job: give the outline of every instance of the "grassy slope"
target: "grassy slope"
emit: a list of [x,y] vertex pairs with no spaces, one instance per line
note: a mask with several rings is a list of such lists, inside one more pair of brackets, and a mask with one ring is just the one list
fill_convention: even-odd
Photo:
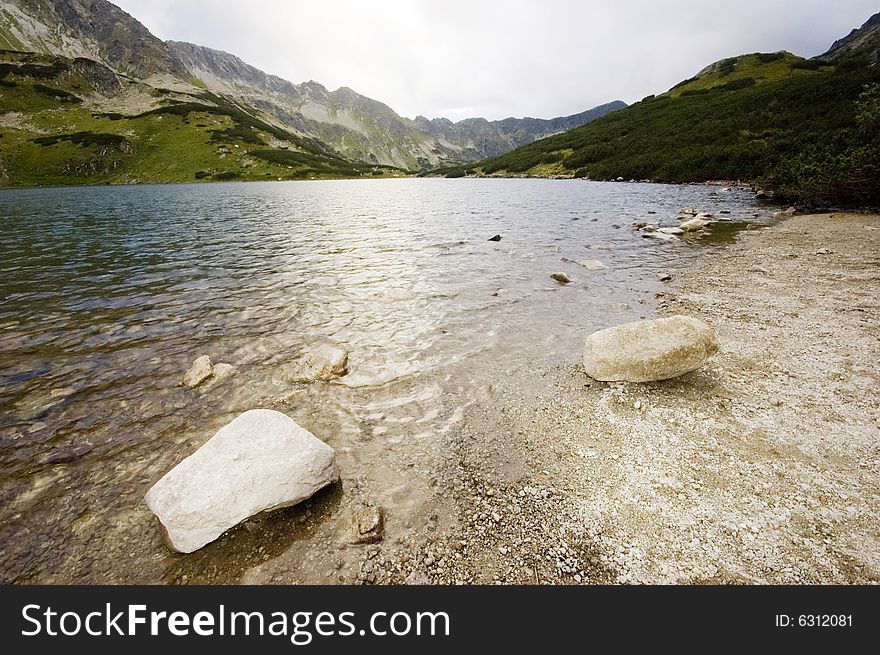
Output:
[[[169,103],[139,115],[125,116],[101,113],[86,102],[91,82],[67,71],[36,70],[24,75],[15,62],[0,73],[0,186],[24,186],[140,182],[180,182],[200,180],[255,180],[352,177],[399,174],[395,169],[351,163],[335,154],[320,143],[283,130],[220,98],[207,93],[189,103]],[[59,89],[56,95],[46,89]]]
[[[869,67],[858,61],[843,62],[839,67],[821,66],[786,53],[782,55],[749,55],[738,58],[734,64],[682,83],[663,95],[649,98],[577,129],[524,146],[503,156],[466,167],[444,169],[439,172],[457,176],[465,172],[481,174],[560,174],[597,179],[651,179],[659,181],[691,182],[720,179],[764,180],[792,198],[847,199],[853,190],[835,187],[828,181],[806,183],[804,175],[825,175],[828,159],[839,158],[868,138],[857,129],[857,99],[867,83],[880,81],[880,67]],[[880,181],[875,170],[866,172],[873,190],[867,194],[880,195]],[[816,161],[805,163],[792,175],[790,163],[806,153]]]

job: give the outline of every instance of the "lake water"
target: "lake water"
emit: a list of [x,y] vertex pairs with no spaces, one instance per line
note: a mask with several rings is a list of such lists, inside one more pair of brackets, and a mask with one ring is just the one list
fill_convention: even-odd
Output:
[[[436,511],[430,473],[442,451],[442,436],[461,420],[463,406],[486,394],[506,371],[577,361],[582,338],[594,329],[652,314],[658,273],[707,255],[750,223],[768,223],[771,211],[757,207],[748,191],[713,187],[539,180],[408,179],[388,180],[7,190],[0,193],[0,576],[3,582],[239,582],[254,567],[293,547],[307,554],[332,543],[345,510],[358,500],[378,501],[389,510],[389,536],[402,541],[424,513]],[[308,506],[280,513],[256,540],[242,529],[188,558],[168,554],[142,497],[155,481],[241,411],[270,406],[286,412],[338,450],[343,483]],[[285,382],[280,369],[318,341],[340,344],[350,351],[349,375],[333,383],[301,385]],[[733,221],[714,225],[710,234],[667,243],[645,238],[628,228],[635,221],[660,221],[671,227],[683,206],[728,215]],[[201,354],[237,367],[231,380],[190,390],[179,385],[185,370]],[[574,261],[600,259],[609,269],[591,272]],[[561,287],[548,275],[564,271],[573,282]]]

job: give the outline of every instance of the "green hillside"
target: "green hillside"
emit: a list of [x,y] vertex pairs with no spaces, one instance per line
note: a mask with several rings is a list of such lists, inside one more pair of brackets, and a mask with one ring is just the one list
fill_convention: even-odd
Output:
[[[180,182],[202,180],[262,180],[353,177],[398,174],[398,170],[348,161],[316,140],[294,134],[220,96],[204,92],[187,95],[149,87],[115,73],[95,62],[7,52],[0,54],[0,186],[10,186],[147,182]],[[148,104],[123,112],[106,110],[107,106],[132,104],[130,98],[148,98]]]
[[525,146],[504,155],[466,167],[442,169],[442,173],[455,177],[467,174],[498,175],[564,175],[597,179],[646,179],[669,182],[698,182],[712,179],[753,181],[773,188],[785,199],[818,202],[874,202],[880,199],[880,140],[878,130],[880,66],[872,65],[866,54],[855,54],[833,63],[799,58],[789,53],[750,54],[718,62],[660,96],[654,96],[581,127]]

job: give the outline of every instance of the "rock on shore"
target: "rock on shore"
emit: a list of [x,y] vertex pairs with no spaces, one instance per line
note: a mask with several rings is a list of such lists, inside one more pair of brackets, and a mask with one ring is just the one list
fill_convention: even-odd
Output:
[[592,333],[586,340],[584,363],[587,374],[600,381],[648,382],[669,379],[697,369],[710,357],[718,351],[719,345],[712,329],[699,319],[683,316],[633,322]]
[[189,553],[197,550],[220,537],[225,531],[256,514],[297,504],[339,478],[334,450],[284,414],[270,410],[253,410],[244,413],[222,428],[198,450],[171,470],[146,493],[146,502],[160,521],[169,546],[178,552]]

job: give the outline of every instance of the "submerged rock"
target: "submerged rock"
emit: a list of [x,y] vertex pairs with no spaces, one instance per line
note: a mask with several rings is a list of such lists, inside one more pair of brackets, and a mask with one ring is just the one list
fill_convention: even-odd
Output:
[[213,367],[209,355],[204,355],[199,357],[195,360],[190,368],[183,377],[182,384],[189,388],[195,388],[213,375]]
[[41,391],[34,392],[26,396],[16,404],[19,418],[24,421],[31,421],[41,416],[57,405],[61,403],[75,393],[75,389],[70,387],[52,389],[47,392]]
[[675,317],[633,322],[592,333],[586,340],[584,363],[587,374],[597,380],[604,381],[648,382],[669,379],[697,369],[719,350],[719,345],[712,329],[700,320],[680,315]]
[[591,271],[603,270],[607,270],[609,267],[602,262],[598,260],[579,260],[575,262],[581,266]]
[[188,553],[199,549],[218,538],[227,530],[256,514],[297,504],[339,479],[334,450],[284,414],[271,410],[252,410],[242,414],[221,429],[199,449],[171,470],[148,491],[145,500],[160,522],[169,545],[177,552]]
[[666,227],[662,228],[658,228],[657,232],[668,235],[680,235],[684,233],[683,229],[676,227]]
[[550,275],[551,279],[555,280],[557,282],[562,285],[566,285],[571,283],[571,279],[564,273],[558,272]]
[[321,344],[308,351],[295,363],[287,367],[284,373],[285,378],[290,381],[299,382],[329,381],[347,374],[348,359],[349,355],[347,351],[331,344]]

